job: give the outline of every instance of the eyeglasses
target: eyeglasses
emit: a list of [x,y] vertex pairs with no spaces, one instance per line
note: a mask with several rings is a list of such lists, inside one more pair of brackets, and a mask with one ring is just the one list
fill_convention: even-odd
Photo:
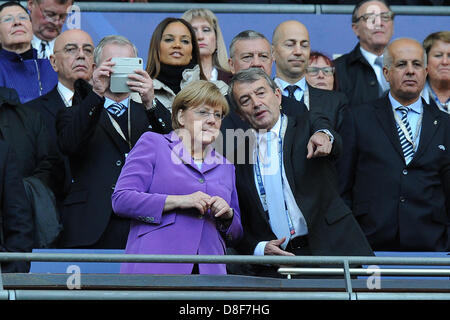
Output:
[[0,18],[0,23],[12,23],[16,21],[24,22],[26,21],[30,21],[30,19],[29,15],[25,14],[19,14],[14,17],[13,15],[6,15]]
[[58,13],[52,11],[44,10],[43,10],[39,4],[37,6],[39,9],[44,19],[52,23],[64,22],[67,16],[67,13],[58,14]]
[[315,67],[308,67],[306,70],[308,74],[312,76],[317,76],[321,70],[325,76],[331,76],[334,74],[335,68],[333,67],[321,67],[323,68]]
[[91,45],[83,45],[81,48],[77,45],[73,44],[68,44],[60,50],[55,50],[54,53],[57,53],[62,51],[66,54],[68,55],[75,56],[80,53],[80,48],[83,54],[90,57],[93,56],[94,51],[94,47]]
[[192,111],[203,119],[207,119],[212,115],[216,121],[222,120],[223,118],[223,116],[221,112],[209,112],[204,110],[201,110],[197,111]]
[[365,14],[357,18],[355,21],[356,22],[360,21],[361,19],[365,21],[366,22],[373,23],[376,21],[377,17],[380,17],[381,20],[385,22],[391,21],[393,19],[394,15],[395,14],[391,11],[387,11],[389,12],[382,12],[377,14],[373,13],[371,13]]

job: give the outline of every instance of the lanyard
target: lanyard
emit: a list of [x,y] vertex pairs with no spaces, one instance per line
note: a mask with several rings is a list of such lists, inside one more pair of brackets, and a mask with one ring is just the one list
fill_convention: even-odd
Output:
[[[282,114],[281,119],[280,130],[280,134],[278,138],[278,149],[279,167],[281,178],[282,188],[281,192],[283,197],[283,201],[285,206],[285,213],[291,235],[295,234],[295,230],[292,223],[286,203],[284,199],[284,183],[282,175],[283,169],[283,156],[282,158],[283,153],[282,149],[283,147],[282,138],[286,129],[286,125],[283,127],[284,121],[284,117]],[[258,183],[258,187],[262,202],[263,207],[266,212],[268,210],[266,194],[260,167],[259,154],[259,143],[256,151],[257,155],[257,162],[255,166],[254,164],[254,169],[256,177]]]
[[423,116],[423,112],[421,113],[419,118],[416,124],[416,129],[414,135],[414,137],[411,137],[405,125],[398,115],[395,109],[394,113],[394,117],[397,124],[403,132],[404,134],[406,139],[412,144],[413,148],[413,150],[417,150],[416,142],[418,137],[422,121]]
[[120,136],[128,143],[130,151],[132,149],[131,142],[131,130],[130,111],[131,107],[130,102],[130,98],[128,101],[127,113],[128,117],[128,140],[125,136],[120,126],[117,122],[111,115],[109,111],[107,109],[106,111],[110,119],[113,126]]

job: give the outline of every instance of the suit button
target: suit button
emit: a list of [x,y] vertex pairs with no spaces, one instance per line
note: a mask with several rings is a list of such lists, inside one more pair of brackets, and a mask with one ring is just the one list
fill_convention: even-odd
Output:
[[112,190],[114,190],[116,185],[114,184],[112,184],[111,187]]
[[406,201],[406,198],[402,196],[400,198],[400,202],[403,203]]
[[198,181],[201,183],[204,183],[205,180],[202,178],[201,177]]
[[201,214],[199,214],[198,217],[198,219],[202,219],[205,217]]
[[377,81],[373,80],[372,81],[371,80],[369,84],[371,85],[369,86],[375,86],[377,83]]
[[121,166],[122,163],[121,160],[117,160],[116,162],[116,166]]
[[409,174],[408,173],[407,169],[405,169],[401,172],[405,175]]

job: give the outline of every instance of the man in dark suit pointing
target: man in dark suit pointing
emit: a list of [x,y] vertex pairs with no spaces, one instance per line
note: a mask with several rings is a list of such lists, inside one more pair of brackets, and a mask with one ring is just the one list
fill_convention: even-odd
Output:
[[374,250],[381,251],[449,251],[450,206],[450,117],[432,104],[428,105],[420,96],[426,80],[426,55],[422,47],[417,41],[410,39],[398,39],[390,44],[384,51],[384,75],[390,86],[389,94],[385,97],[350,109],[344,120],[342,135],[344,151],[340,160],[340,168],[343,196],[352,209]]
[[[229,92],[236,106],[236,112],[251,125],[254,133],[253,139],[249,139],[249,147],[242,145],[237,148],[238,153],[245,153],[245,162],[235,161],[237,186],[241,212],[245,213],[241,218],[244,231],[244,236],[237,248],[240,253],[256,255],[371,255],[372,251],[350,210],[341,199],[337,190],[332,182],[332,164],[326,156],[331,153],[334,157],[338,154],[341,144],[339,136],[335,134],[336,139],[322,132],[307,112],[297,117],[291,117],[280,114],[281,92],[273,80],[263,71],[257,68],[252,68],[238,72],[232,77]],[[257,275],[276,276],[276,268],[261,266],[254,266],[252,271]]]

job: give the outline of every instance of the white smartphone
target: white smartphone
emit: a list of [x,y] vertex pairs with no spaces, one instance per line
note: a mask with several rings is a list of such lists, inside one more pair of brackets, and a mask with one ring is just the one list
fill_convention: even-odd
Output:
[[110,90],[115,93],[119,93],[132,92],[126,83],[128,80],[129,82],[128,75],[130,74],[134,74],[136,69],[143,69],[143,60],[140,58],[128,58],[116,57],[111,60],[116,63],[113,67],[113,73],[111,74],[110,85]]

